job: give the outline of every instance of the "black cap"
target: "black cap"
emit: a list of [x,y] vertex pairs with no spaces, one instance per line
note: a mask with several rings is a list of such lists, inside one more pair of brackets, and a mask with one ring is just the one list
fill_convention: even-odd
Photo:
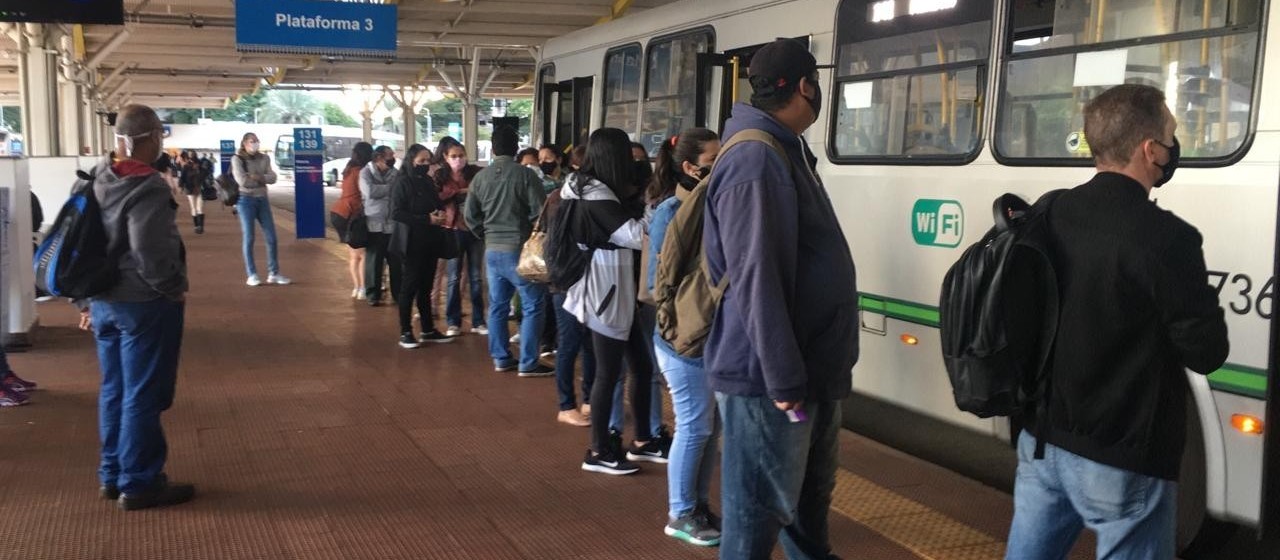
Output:
[[[831,67],[817,65],[816,60],[803,43],[795,39],[780,38],[756,51],[752,56],[748,72],[749,79],[758,94],[767,95],[773,91],[794,89],[801,78],[812,76],[820,68]],[[769,92],[762,92],[761,89],[769,89]]]

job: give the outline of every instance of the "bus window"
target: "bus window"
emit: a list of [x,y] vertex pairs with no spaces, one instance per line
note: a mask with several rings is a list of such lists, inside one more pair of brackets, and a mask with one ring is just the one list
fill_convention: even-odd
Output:
[[294,139],[292,135],[280,135],[277,140],[274,154],[276,161],[277,167],[281,169],[292,169],[294,165],[293,143]]
[[603,126],[621,129],[634,136],[638,128],[639,99],[641,80],[641,66],[642,52],[639,43],[612,49],[605,55],[603,109]]
[[714,36],[708,28],[652,40],[649,44],[646,59],[646,93],[639,142],[644,145],[652,156],[656,154],[658,147],[662,141],[694,125],[697,99],[696,91],[697,54],[714,51]]
[[962,163],[977,153],[980,146],[981,112],[991,31],[991,1],[983,0],[927,3],[878,0],[846,0],[840,3],[837,20],[834,126],[830,138],[833,161],[850,163],[889,159],[899,162],[911,160]]
[[1095,96],[1119,83],[1147,84],[1164,90],[1168,105],[1178,122],[1178,134],[1185,162],[1228,159],[1239,151],[1249,134],[1258,54],[1259,20],[1262,6],[1258,0],[1169,0],[1153,3],[1146,0],[1083,0],[1079,2],[1039,4],[1029,0],[1018,0],[1012,7],[1006,50],[1009,54],[1002,80],[1002,100],[998,110],[994,144],[997,156],[1010,164],[1039,163],[1050,159],[1065,164],[1089,165],[1092,156],[1083,133],[1083,107]]
[[555,66],[552,62],[544,65],[538,70],[535,86],[535,114],[538,118],[539,126],[530,129],[539,131],[539,143],[554,143],[554,139],[551,127],[553,111],[550,102],[551,94],[547,86],[555,86]]

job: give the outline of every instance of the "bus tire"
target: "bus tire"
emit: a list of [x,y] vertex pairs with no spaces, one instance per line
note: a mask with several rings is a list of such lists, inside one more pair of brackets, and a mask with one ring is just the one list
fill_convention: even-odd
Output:
[[1186,441],[1182,458],[1177,492],[1176,543],[1179,557],[1188,560],[1203,558],[1221,548],[1237,529],[1236,525],[1209,517],[1206,510],[1207,483],[1206,478],[1206,452],[1202,426],[1193,395],[1187,394],[1187,418]]

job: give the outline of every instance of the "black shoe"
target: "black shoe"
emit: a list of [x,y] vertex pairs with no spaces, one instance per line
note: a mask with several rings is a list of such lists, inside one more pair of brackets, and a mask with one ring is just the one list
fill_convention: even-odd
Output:
[[194,497],[195,491],[194,486],[190,484],[174,484],[166,481],[154,486],[150,489],[132,494],[122,493],[117,500],[118,508],[127,511],[180,504],[189,501]]
[[539,377],[547,377],[555,375],[556,369],[539,363],[533,370],[525,371],[521,371],[518,373],[518,377],[524,377],[528,378]]
[[453,342],[454,338],[448,336],[434,329],[428,332],[424,332],[419,336],[418,341],[424,343],[448,343]]
[[618,458],[617,454],[611,450],[603,454],[596,454],[588,450],[581,466],[582,470],[591,472],[595,472],[612,475],[625,475],[632,474],[639,471],[639,467],[628,461]]
[[656,438],[661,446],[665,456],[669,457],[671,448],[674,440],[673,436],[669,428],[664,424],[659,426]]
[[626,454],[626,458],[632,461],[651,462],[653,463],[664,464],[668,463],[669,452],[663,449],[661,442],[657,439],[652,439],[641,446],[633,446]]
[[620,455],[623,453],[622,441],[622,433],[610,427],[609,432],[609,442],[610,448]]
[[709,525],[717,531],[722,531],[722,519],[711,511],[710,504],[704,503],[700,503],[695,506],[694,514],[702,516],[702,518],[706,520]]
[[370,307],[380,307],[382,304],[380,298],[369,298],[368,303]]
[[420,345],[418,341],[414,336],[412,332],[403,332],[399,338],[399,347],[407,349],[417,349]]
[[107,500],[117,500],[120,495],[119,489],[114,485],[101,485],[99,488],[99,498]]

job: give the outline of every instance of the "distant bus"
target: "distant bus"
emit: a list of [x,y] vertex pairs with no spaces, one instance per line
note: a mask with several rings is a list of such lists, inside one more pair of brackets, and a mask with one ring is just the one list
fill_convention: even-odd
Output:
[[[325,149],[324,159],[326,163],[349,158],[355,145],[363,140],[363,131],[357,128],[328,126],[321,126]],[[275,164],[281,170],[291,175],[294,163],[293,140],[292,130],[277,135],[274,152]],[[403,135],[375,130],[372,144],[376,146],[387,145],[400,152],[403,147]],[[326,184],[336,184],[339,171],[326,164],[324,177]]]

